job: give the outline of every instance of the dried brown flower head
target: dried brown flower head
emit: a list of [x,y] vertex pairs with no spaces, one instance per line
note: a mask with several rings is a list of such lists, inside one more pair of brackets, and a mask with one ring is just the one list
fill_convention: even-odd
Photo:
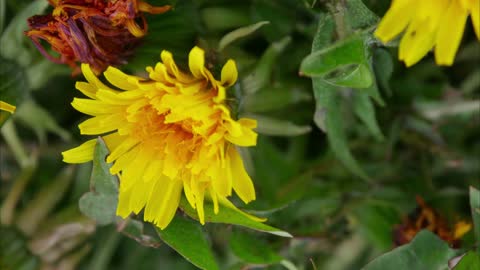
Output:
[[[56,63],[67,64],[73,69],[73,74],[78,74],[80,70],[76,62],[88,63],[97,75],[109,66],[116,66],[126,63],[126,59],[133,53],[133,49],[139,44],[140,38],[147,33],[147,23],[142,12],[146,12],[156,14],[163,13],[169,10],[171,6],[154,7],[140,0],[48,0],[54,8],[52,14],[42,15],[36,15],[27,19],[30,29],[25,33],[33,42],[42,54],[50,60]],[[41,40],[48,42],[53,50],[60,55],[55,57],[49,53],[42,44]]]

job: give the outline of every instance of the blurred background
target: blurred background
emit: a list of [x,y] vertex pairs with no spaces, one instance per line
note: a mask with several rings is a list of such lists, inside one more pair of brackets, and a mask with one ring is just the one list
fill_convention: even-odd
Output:
[[[155,66],[163,49],[171,51],[177,62],[186,67],[188,53],[195,44],[206,50],[209,65],[218,71],[227,59],[235,59],[239,70],[239,79],[229,92],[235,115],[253,117],[259,121],[257,147],[243,149],[242,154],[257,191],[257,199],[244,209],[268,218],[268,224],[291,234],[291,239],[227,224],[208,223],[201,229],[220,269],[360,269],[373,259],[394,248],[409,217],[415,221],[421,211],[416,200],[419,195],[438,216],[436,223],[453,236],[456,224],[462,221],[472,224],[468,186],[480,187],[480,47],[469,22],[454,65],[450,67],[437,67],[431,54],[408,70],[397,58],[396,42],[385,47],[371,36],[372,30],[388,8],[391,1],[366,0],[362,1],[268,0],[233,1],[211,0],[149,1],[153,5],[170,4],[175,8],[161,15],[146,14],[148,33],[127,64],[119,68],[128,73],[145,76],[145,66]],[[26,19],[32,15],[51,13],[52,9],[42,1],[0,0],[1,34],[0,94],[2,99],[18,105],[14,115],[1,111],[0,172],[1,231],[0,242],[0,269],[197,269],[192,264],[161,240],[151,224],[139,222],[131,231],[123,229],[121,220],[104,225],[84,215],[78,207],[78,201],[89,189],[92,164],[68,165],[62,162],[61,152],[87,140],[79,134],[77,125],[87,118],[70,107],[70,101],[82,94],[73,87],[83,76],[72,77],[70,67],[47,61],[23,33],[27,28]],[[373,79],[373,87],[334,84],[334,91],[327,93],[300,71],[301,64],[312,51],[312,42],[316,40],[326,46],[357,34],[365,41],[366,62]],[[474,229],[449,243],[465,250],[474,247]],[[350,23],[349,32],[339,29],[340,22]],[[223,38],[236,29],[240,29],[229,41]]]

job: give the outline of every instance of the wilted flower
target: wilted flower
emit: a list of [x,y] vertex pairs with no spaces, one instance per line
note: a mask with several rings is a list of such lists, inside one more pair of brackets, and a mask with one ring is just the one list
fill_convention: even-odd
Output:
[[0,101],[0,110],[6,111],[12,113],[16,110],[16,107],[12,105],[1,100]]
[[[226,103],[226,89],[234,84],[237,79],[237,70],[234,60],[229,60],[222,68],[219,82],[205,66],[204,51],[194,46],[189,55],[189,67],[191,74],[183,72],[177,67],[170,52],[165,51],[161,53],[162,62],[157,63],[155,67],[146,67],[150,80],[125,74],[116,68],[110,67],[104,72],[106,79],[121,90],[115,90],[102,83],[92,72],[89,65],[82,64],[81,68],[88,82],[77,82],[76,88],[90,98],[86,99],[75,98],[72,104],[74,108],[93,117],[81,123],[79,127],[82,134],[91,135],[107,134],[102,136],[111,152],[106,162],[113,162],[110,172],[118,175],[120,180],[119,199],[117,214],[123,218],[132,213],[138,213],[144,208],[144,220],[153,222],[162,229],[168,225],[178,208],[182,190],[190,205],[196,209],[201,223],[205,223],[204,198],[208,198],[213,202],[215,214],[219,211],[219,203],[229,207],[234,207],[227,197],[232,195],[232,188],[243,202],[247,203],[255,199],[254,185],[246,171],[236,146],[256,146],[257,135],[252,129],[256,127],[256,120],[245,118],[234,120]],[[78,147],[63,153],[65,163],[82,163],[92,160],[95,140],[91,140]]]
[[418,207],[414,214],[406,218],[401,225],[397,226],[394,231],[394,236],[395,244],[398,246],[405,244],[411,241],[420,230],[427,229],[439,236],[440,238],[454,246],[458,246],[460,238],[467,233],[472,228],[472,224],[464,221],[460,221],[455,224],[453,229],[450,229],[444,218],[437,213],[434,209],[427,205],[421,197],[417,195],[416,200],[419,207]]
[[477,38],[480,39],[480,0],[424,0],[420,1],[410,0],[394,0],[389,9],[381,21],[375,33],[375,34],[381,41],[386,43],[394,38],[403,31],[406,30],[400,42],[399,53],[399,59],[405,62],[407,67],[411,66],[416,63],[422,58],[434,47],[436,64],[441,65],[452,65],[457,51],[461,41],[468,16],[470,15]]
[[[81,72],[75,62],[88,63],[96,74],[105,70],[107,66],[124,64],[147,30],[147,24],[142,12],[155,13],[153,14],[163,13],[169,10],[171,6],[154,7],[140,0],[48,0],[54,8],[52,14],[34,16],[28,19],[30,29],[26,33],[42,54],[53,62],[66,64],[74,69],[73,74]],[[48,42],[54,51],[60,53],[58,57],[50,55],[42,44],[41,40]]]

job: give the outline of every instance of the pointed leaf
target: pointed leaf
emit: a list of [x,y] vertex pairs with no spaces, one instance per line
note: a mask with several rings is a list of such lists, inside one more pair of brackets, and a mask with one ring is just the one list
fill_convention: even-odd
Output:
[[199,223],[185,218],[177,214],[166,229],[163,230],[157,229],[158,234],[162,240],[190,262],[201,269],[212,270],[219,269],[219,268],[214,258],[211,248]]
[[[236,210],[220,205],[218,214],[215,214],[213,210],[213,203],[204,202],[205,220],[206,222],[219,223],[232,224],[242,226],[259,231],[265,232],[273,234],[284,237],[292,237],[289,233],[276,228],[254,220],[248,217],[244,214]],[[189,216],[194,219],[198,220],[197,211],[191,207],[186,199],[182,197],[179,207]]]
[[250,234],[235,230],[230,237],[229,244],[234,254],[244,261],[249,263],[256,264],[263,264],[261,265],[279,263],[283,258],[276,253],[269,245],[257,238]]
[[297,125],[289,121],[281,120],[261,115],[253,115],[251,114],[247,117],[257,120],[257,125],[256,131],[261,134],[269,135],[274,136],[296,136],[300,135],[305,134],[311,131],[311,126],[303,126]]
[[382,141],[384,137],[378,125],[375,114],[375,110],[372,102],[370,98],[368,93],[361,91],[357,91],[353,93],[353,99],[354,111],[356,115],[360,118],[370,132],[377,140]]
[[227,35],[223,36],[219,43],[218,47],[218,51],[221,51],[231,43],[243,37],[250,35],[263,26],[270,23],[267,21],[262,21],[257,23],[242,27],[235,30],[226,34]]

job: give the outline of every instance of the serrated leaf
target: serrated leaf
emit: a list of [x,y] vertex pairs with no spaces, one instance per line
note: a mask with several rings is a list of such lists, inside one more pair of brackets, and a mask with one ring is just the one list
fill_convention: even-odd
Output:
[[253,264],[263,264],[261,265],[279,263],[283,258],[276,253],[269,245],[259,239],[250,234],[234,230],[229,240],[229,245],[232,250],[234,254],[244,261]]
[[[0,56],[0,100],[8,103],[15,106],[19,106],[28,89],[28,83],[25,79],[25,72],[23,68],[19,66],[16,62],[6,59]],[[4,111],[0,111],[0,127],[12,114]]]
[[81,197],[79,201],[79,208],[81,212],[90,218],[95,220],[98,224],[102,225],[106,225],[115,222],[116,216],[116,208],[118,200],[116,196],[101,194],[97,194],[93,192],[88,192]]
[[269,135],[274,136],[298,136],[307,133],[311,131],[311,127],[304,125],[301,126],[285,120],[281,120],[261,115],[255,115],[249,114],[248,117],[257,120],[257,126],[256,131],[261,134]]
[[101,225],[109,224],[115,222],[116,218],[116,211],[118,200],[118,180],[116,176],[110,174],[109,169],[112,165],[106,163],[106,157],[109,152],[103,140],[99,138],[95,147],[93,161],[92,176],[91,174],[90,185],[91,191],[83,195],[79,201],[79,207],[82,213],[91,218]]
[[96,192],[101,194],[112,195],[117,195],[118,191],[119,185],[117,177],[111,174],[109,170],[112,165],[110,163],[106,163],[106,158],[109,153],[109,151],[104,141],[100,138],[97,138],[97,143],[95,147],[93,161],[92,173],[90,181],[90,188]]
[[[259,231],[265,232],[284,237],[292,237],[289,233],[250,218],[236,210],[220,205],[218,214],[215,214],[213,210],[213,204],[208,202],[204,202],[205,222],[219,223],[232,224],[241,226],[245,227]],[[198,220],[197,211],[191,207],[186,199],[182,197],[179,207],[189,216],[194,219]]]
[[469,195],[470,193],[470,204],[472,217],[475,236],[476,242],[478,247],[477,249],[479,253],[480,251],[480,199],[480,191],[474,187],[470,185]]
[[222,38],[219,42],[218,49],[218,51],[221,51],[230,44],[235,41],[239,39],[249,35],[253,33],[263,26],[270,23],[267,21],[262,21],[251,25],[245,26],[228,33],[224,36]]
[[476,251],[470,251],[466,254],[465,254],[454,268],[454,270],[469,270],[480,269],[480,254],[475,252]]
[[212,270],[219,269],[219,268],[215,260],[210,246],[207,241],[205,233],[199,223],[187,219],[178,215],[177,214],[166,229],[162,230],[156,228],[159,236],[162,240],[190,262],[201,269]]
[[353,94],[353,101],[354,111],[356,115],[360,118],[370,132],[377,140],[382,141],[384,137],[379,127],[376,119],[375,110],[372,102],[370,98],[368,93],[361,91],[355,91]]
[[377,23],[379,19],[377,15],[368,9],[362,1],[363,0],[346,0],[346,20],[348,21],[350,28],[355,29],[361,29],[366,28],[373,25]]
[[361,270],[422,270],[426,269],[433,270],[448,270],[448,261],[458,253],[449,247],[448,244],[426,229],[417,234],[413,240],[408,244],[402,246],[382,255],[371,262]]

